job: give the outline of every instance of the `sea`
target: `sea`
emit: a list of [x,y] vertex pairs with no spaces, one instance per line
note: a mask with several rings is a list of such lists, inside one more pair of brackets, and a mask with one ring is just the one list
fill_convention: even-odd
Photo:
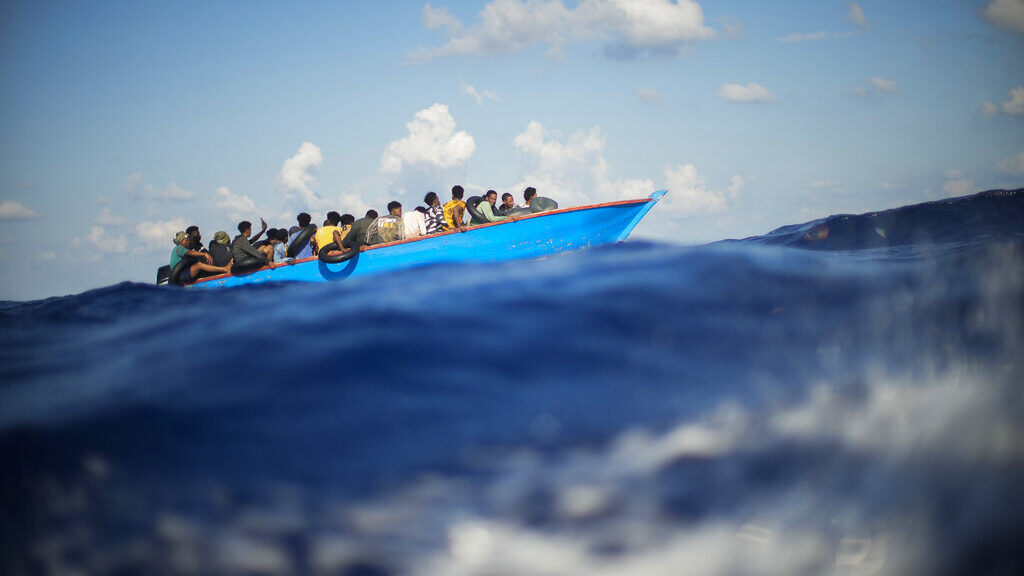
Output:
[[474,575],[935,574],[1021,574],[1024,561],[1024,190],[994,191],[869,214],[832,216],[751,238],[688,246],[633,241],[534,260],[475,265],[434,265],[337,284],[281,283],[202,291],[124,283],[65,297],[0,304],[0,565],[2,574]]

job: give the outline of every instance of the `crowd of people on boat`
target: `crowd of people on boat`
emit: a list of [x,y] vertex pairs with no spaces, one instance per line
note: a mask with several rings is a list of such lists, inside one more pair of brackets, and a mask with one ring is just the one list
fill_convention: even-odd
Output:
[[490,190],[467,206],[462,185],[451,188],[451,199],[443,204],[436,192],[428,192],[423,199],[424,205],[405,212],[400,201],[391,201],[383,215],[371,209],[360,219],[333,211],[328,212],[321,226],[314,225],[310,214],[303,212],[296,216],[297,225],[286,228],[268,228],[266,221],[261,218],[261,229],[253,235],[252,222],[244,221],[237,224],[238,234],[232,239],[226,231],[218,231],[205,248],[198,225],[175,233],[168,271],[171,282],[182,284],[189,283],[201,277],[255,269],[274,263],[289,263],[324,254],[346,253],[369,246],[451,231],[465,232],[471,226],[518,219],[522,215],[557,208],[557,203],[550,199],[537,196],[536,188],[528,187],[523,191],[523,205],[517,204],[512,193],[503,193],[499,204],[497,191]]

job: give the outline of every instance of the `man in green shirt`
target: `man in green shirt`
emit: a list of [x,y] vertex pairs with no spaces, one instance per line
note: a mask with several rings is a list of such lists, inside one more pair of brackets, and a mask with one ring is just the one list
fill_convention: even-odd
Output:
[[488,222],[496,222],[508,219],[513,221],[517,221],[518,217],[514,215],[508,216],[503,216],[496,213],[495,205],[497,200],[497,192],[493,190],[488,190],[484,197],[484,201],[482,201],[477,205],[477,209]]

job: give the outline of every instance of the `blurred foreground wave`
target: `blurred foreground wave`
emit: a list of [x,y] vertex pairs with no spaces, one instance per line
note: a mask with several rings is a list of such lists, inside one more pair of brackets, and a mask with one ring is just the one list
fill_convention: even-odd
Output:
[[634,242],[529,261],[490,265],[437,265],[343,284],[276,284],[194,292],[126,283],[69,297],[0,305],[0,554],[6,574],[720,574],[727,573],[810,574],[1017,573],[1024,563],[1016,538],[1024,517],[1024,432],[1020,356],[1024,311],[1024,191],[998,191],[867,215],[832,217],[743,240],[690,248]]

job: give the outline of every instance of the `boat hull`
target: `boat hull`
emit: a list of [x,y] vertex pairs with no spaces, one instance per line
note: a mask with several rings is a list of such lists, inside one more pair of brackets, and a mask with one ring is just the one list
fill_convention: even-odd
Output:
[[337,281],[429,264],[460,262],[494,262],[517,259],[529,259],[565,251],[623,241],[643,217],[666,192],[660,190],[647,198],[557,210],[522,217],[517,222],[505,221],[473,227],[465,232],[450,232],[368,247],[347,261],[333,264],[323,262],[314,257],[290,263],[274,264],[246,274],[217,276],[200,280],[190,286],[196,288],[223,287],[274,281]]

